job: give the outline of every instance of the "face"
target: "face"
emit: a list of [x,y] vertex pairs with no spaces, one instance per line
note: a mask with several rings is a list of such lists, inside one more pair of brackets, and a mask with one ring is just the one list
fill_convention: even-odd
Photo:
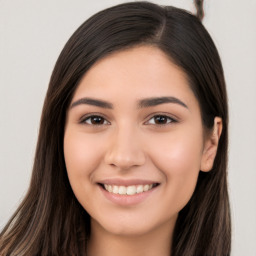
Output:
[[204,133],[198,102],[190,88],[185,75],[178,67],[174,65],[162,51],[156,48],[148,46],[141,46],[112,54],[97,62],[84,76],[76,90],[67,113],[64,141],[64,153],[68,177],[74,193],[80,203],[91,216],[92,229],[99,228],[113,234],[124,235],[142,234],[173,225],[179,212],[187,203],[191,197],[195,188],[199,172],[204,161],[205,144]]

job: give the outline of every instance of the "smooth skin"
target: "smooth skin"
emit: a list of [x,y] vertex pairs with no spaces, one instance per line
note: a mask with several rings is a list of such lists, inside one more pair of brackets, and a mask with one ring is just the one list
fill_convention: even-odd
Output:
[[[193,194],[200,170],[206,172],[211,170],[217,150],[218,142],[222,128],[222,121],[217,116],[214,121],[214,127],[212,131],[206,131],[203,125],[198,102],[189,86],[185,73],[178,67],[158,48],[151,46],[138,46],[133,48],[114,53],[98,61],[84,76],[74,94],[70,107],[67,112],[64,140],[64,154],[69,180],[75,195],[80,203],[91,216],[91,234],[88,246],[88,255],[98,256],[103,255],[169,256],[171,252],[171,241],[174,228],[179,211],[185,206]],[[147,180],[158,184],[142,202],[130,205],[121,205],[108,200],[105,196],[99,183],[115,179],[123,181],[138,180]],[[157,97],[172,97],[170,102],[161,103],[143,104],[148,99]],[[96,104],[94,100],[104,101]]]

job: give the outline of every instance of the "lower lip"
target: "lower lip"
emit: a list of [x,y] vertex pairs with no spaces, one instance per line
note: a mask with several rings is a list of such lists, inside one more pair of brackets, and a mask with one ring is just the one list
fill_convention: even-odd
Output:
[[130,206],[135,205],[141,203],[147,199],[153,193],[154,193],[158,186],[151,189],[145,192],[140,193],[132,195],[123,195],[111,193],[104,189],[103,187],[99,186],[99,187],[106,198],[113,203],[116,204],[123,206]]

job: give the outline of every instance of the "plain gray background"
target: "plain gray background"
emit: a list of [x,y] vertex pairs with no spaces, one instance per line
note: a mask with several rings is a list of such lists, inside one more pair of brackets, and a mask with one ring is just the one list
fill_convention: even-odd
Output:
[[[51,72],[58,56],[65,43],[78,26],[94,13],[107,7],[124,2],[120,0],[97,0],[93,1],[83,0],[0,0],[0,229],[2,228],[16,208],[27,190],[30,178],[39,125],[41,110]],[[251,256],[256,255],[256,151],[256,21],[256,0],[205,0],[205,18],[203,22],[211,35],[219,51],[223,63],[229,96],[230,116],[229,184],[233,226],[233,233],[232,256]],[[194,12],[192,0],[160,0],[151,2],[167,5],[174,5]]]

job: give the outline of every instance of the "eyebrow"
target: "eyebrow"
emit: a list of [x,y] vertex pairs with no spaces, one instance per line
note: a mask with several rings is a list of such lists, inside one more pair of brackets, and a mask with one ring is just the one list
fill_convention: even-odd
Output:
[[[146,108],[156,106],[161,104],[170,103],[178,104],[188,109],[188,106],[183,102],[177,98],[175,97],[170,97],[155,97],[143,99],[138,101],[138,108]],[[84,97],[86,98],[82,98],[72,103],[70,108],[83,104],[91,105],[107,109],[113,109],[113,104],[102,100],[92,98]]]
[[70,108],[72,108],[79,105],[84,104],[91,105],[103,108],[109,109],[113,109],[113,104],[110,103],[105,101],[91,98],[89,98],[85,97],[87,98],[82,98],[72,103]]
[[183,102],[177,98],[175,97],[155,97],[151,98],[145,99],[140,100],[138,105],[139,105],[140,108],[143,108],[155,106],[162,104],[169,103],[173,103],[178,104],[186,108],[188,108],[188,106]]

